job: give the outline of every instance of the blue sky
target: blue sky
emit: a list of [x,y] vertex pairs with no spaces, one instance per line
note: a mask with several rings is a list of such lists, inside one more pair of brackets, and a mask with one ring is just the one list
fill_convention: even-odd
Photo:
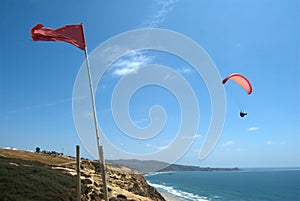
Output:
[[[55,29],[65,25],[83,23],[89,53],[103,42],[118,34],[135,29],[146,28],[159,28],[168,29],[183,34],[198,43],[209,55],[215,64],[222,78],[236,71],[246,76],[253,84],[253,93],[249,96],[238,86],[231,82],[225,85],[226,99],[226,118],[222,135],[213,152],[204,160],[198,161],[199,151],[209,126],[211,115],[210,97],[204,82],[189,64],[173,55],[157,51],[136,52],[119,59],[104,75],[97,87],[96,96],[96,104],[99,124],[113,144],[120,148],[133,153],[146,153],[163,149],[167,146],[180,124],[180,106],[174,95],[164,88],[156,86],[148,86],[136,92],[130,101],[130,114],[133,121],[140,127],[146,127],[150,122],[148,115],[149,107],[160,104],[168,115],[166,126],[160,135],[155,138],[147,140],[138,140],[130,139],[123,135],[114,123],[110,109],[111,97],[114,86],[123,76],[133,73],[142,65],[153,63],[170,66],[190,83],[198,99],[201,119],[194,143],[178,163],[206,166],[273,167],[300,166],[299,99],[300,86],[299,79],[299,16],[299,1],[246,0],[208,1],[185,0],[171,1],[90,1],[86,2],[56,1],[34,1],[1,0],[0,97],[0,147],[14,147],[19,149],[34,150],[38,145],[42,149],[61,151],[68,155],[74,155],[76,143],[82,145],[73,120],[72,99],[74,84],[79,70],[85,59],[83,52],[70,44],[59,42],[32,42],[29,32],[30,28],[38,23]],[[245,118],[241,119],[238,112],[242,109],[249,113]],[[91,157],[83,146],[81,154],[85,157]],[[109,159],[109,153],[105,153]]]

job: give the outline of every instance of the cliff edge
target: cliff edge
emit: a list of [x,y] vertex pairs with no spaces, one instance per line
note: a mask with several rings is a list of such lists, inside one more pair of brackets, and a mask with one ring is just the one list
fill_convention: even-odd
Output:
[[[52,154],[38,153],[9,149],[0,149],[0,200],[33,200],[49,200],[76,201],[76,160],[71,157]],[[166,201],[156,189],[149,185],[143,176],[138,172],[122,166],[110,163],[106,165],[109,201]],[[98,163],[94,161],[83,159],[81,162],[81,200],[88,201],[97,201],[103,200],[102,180]]]

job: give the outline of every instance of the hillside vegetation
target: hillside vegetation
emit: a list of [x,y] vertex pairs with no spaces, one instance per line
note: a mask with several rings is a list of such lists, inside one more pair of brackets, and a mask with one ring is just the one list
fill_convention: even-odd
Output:
[[[75,159],[65,156],[61,156],[7,149],[0,149],[0,201],[71,201],[76,200],[76,166]],[[149,185],[141,174],[128,168],[112,164],[106,166],[107,174],[108,187],[109,195],[109,200],[114,201],[118,200],[123,201],[163,201],[165,200],[153,187]],[[81,200],[91,200],[95,201],[103,199],[102,180],[99,169],[98,163],[90,160],[82,160],[81,163]]]

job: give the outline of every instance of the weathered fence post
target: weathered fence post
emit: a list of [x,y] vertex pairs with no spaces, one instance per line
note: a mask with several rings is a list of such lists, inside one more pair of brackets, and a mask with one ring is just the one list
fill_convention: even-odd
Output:
[[76,162],[77,178],[77,201],[81,201],[81,180],[80,175],[81,177],[80,168],[80,146],[78,145],[76,145]]

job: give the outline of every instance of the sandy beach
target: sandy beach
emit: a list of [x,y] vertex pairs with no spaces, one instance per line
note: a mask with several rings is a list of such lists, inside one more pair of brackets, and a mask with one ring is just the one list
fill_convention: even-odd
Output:
[[169,193],[161,192],[159,191],[160,194],[164,197],[166,201],[183,201],[181,200],[177,198],[176,198],[170,194]]

